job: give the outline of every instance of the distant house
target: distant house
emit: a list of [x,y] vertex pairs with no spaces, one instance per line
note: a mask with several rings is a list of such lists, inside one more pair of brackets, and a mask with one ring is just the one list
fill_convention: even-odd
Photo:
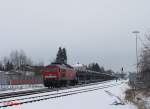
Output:
[[87,66],[86,65],[77,63],[78,64],[73,65],[74,69],[77,70],[86,70],[87,68]]

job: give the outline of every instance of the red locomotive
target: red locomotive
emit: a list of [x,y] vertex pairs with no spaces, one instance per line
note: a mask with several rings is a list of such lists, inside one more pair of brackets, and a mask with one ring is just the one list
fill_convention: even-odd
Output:
[[76,75],[76,71],[70,66],[66,64],[52,64],[48,66],[47,66],[44,71],[43,74],[44,86],[47,87],[57,87],[69,85],[75,85],[77,82]]

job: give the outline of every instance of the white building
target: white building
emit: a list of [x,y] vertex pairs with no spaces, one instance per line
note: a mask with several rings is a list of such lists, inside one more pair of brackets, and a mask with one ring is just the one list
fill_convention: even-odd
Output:
[[86,65],[77,63],[77,64],[71,66],[73,66],[75,70],[86,70],[87,68],[87,66]]

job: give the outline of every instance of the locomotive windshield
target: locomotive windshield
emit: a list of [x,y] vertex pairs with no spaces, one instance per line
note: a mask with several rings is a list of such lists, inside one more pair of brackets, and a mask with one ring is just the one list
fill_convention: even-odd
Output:
[[46,72],[58,72],[58,68],[48,68],[47,67]]

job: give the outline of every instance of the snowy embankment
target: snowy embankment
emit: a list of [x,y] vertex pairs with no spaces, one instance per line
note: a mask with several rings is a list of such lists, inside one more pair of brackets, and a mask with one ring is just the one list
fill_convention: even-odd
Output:
[[138,105],[137,106],[142,108],[143,109],[150,109],[150,97],[148,97],[140,93],[141,94],[138,94],[136,95],[134,100]]
[[130,102],[134,103],[138,108],[139,109],[150,109],[150,90],[148,89],[142,89],[136,90],[134,89],[130,89],[126,91],[126,99]]
[[[33,103],[26,104],[10,107],[8,108],[11,109],[43,109],[41,108],[47,109],[51,109],[49,108],[56,109],[136,109],[136,107],[134,105],[130,104],[126,104],[126,102],[124,102],[124,93],[125,91],[128,87],[126,83],[121,81],[120,81],[116,83],[122,83],[122,84],[111,87],[98,90],[88,92],[77,94],[72,95],[63,97],[46,100]],[[106,84],[115,84],[115,81],[112,81],[108,83],[103,83]],[[87,86],[87,87],[102,86],[102,84],[98,84],[100,85]],[[73,89],[68,89],[71,90],[75,90]],[[63,91],[59,91],[57,92],[61,92]],[[54,93],[53,91],[52,93]]]

